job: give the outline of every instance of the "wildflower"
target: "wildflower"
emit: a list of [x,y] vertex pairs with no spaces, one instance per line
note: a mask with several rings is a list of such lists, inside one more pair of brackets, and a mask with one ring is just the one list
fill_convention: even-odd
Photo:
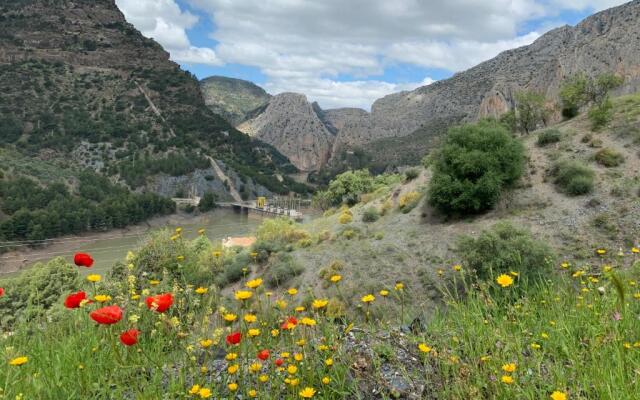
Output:
[[513,283],[514,282],[512,277],[508,275],[504,274],[501,274],[496,280],[496,281],[501,287],[505,288],[512,285]]
[[568,269],[570,265],[570,263],[566,261],[565,261],[561,263],[561,268],[566,269]]
[[606,255],[607,252],[606,249],[602,248],[598,248],[596,251],[596,254],[601,256]]
[[424,343],[420,343],[418,346],[419,350],[423,353],[428,353],[433,349]]
[[237,353],[235,353],[231,352],[231,353],[226,354],[225,358],[227,361],[231,361],[235,360],[238,356]]
[[129,315],[128,321],[132,323],[137,323],[141,316],[133,314],[135,315]]
[[260,372],[262,368],[262,364],[258,363],[254,363],[249,366],[249,368],[250,372],[255,373]]
[[305,307],[303,306],[298,306],[297,308],[296,306],[294,310],[297,312],[301,312],[305,311]]
[[361,299],[362,302],[366,303],[370,303],[374,301],[375,301],[375,296],[371,294],[370,294],[363,296]]
[[207,293],[208,292],[208,288],[202,287],[198,287],[195,291],[196,294],[200,294],[202,295]]
[[296,295],[298,292],[299,291],[295,288],[291,288],[287,290],[287,293],[292,296]]
[[636,247],[632,247],[631,250],[632,253],[636,254],[640,253],[640,248]]
[[210,398],[212,394],[210,389],[206,388],[202,388],[198,391],[198,395],[199,395],[201,399],[205,399]]
[[252,398],[258,397],[257,396],[257,391],[253,389],[252,389],[248,391],[248,396]]
[[299,339],[296,343],[297,345],[302,347],[302,345],[303,347],[306,343],[305,339]]
[[233,392],[234,390],[235,392],[238,388],[238,384],[233,382],[228,384],[228,389]]
[[258,380],[262,383],[266,383],[269,379],[270,378],[266,375],[260,375],[258,378]]
[[170,308],[173,303],[173,295],[170,293],[164,293],[166,294],[154,295],[156,296],[147,297],[145,301],[148,309],[161,313],[163,313]]
[[297,373],[298,369],[295,365],[289,365],[287,368],[287,372],[291,375],[293,375]]
[[327,383],[328,385],[331,381],[331,380],[328,376],[326,376],[322,378],[322,383],[326,385]]
[[325,365],[328,366],[332,366],[333,364],[333,359],[330,358],[325,360]]
[[241,301],[247,300],[248,299],[252,297],[253,293],[249,291],[240,290],[235,292],[235,299]]
[[0,297],[4,296],[5,291],[4,288],[0,287]]
[[240,343],[241,339],[241,333],[239,332],[235,332],[228,335],[227,335],[226,339],[226,343],[229,345],[236,345]]
[[138,337],[140,333],[140,331],[136,329],[129,329],[121,334],[120,337],[120,341],[126,346],[130,346],[135,345],[138,341]]
[[443,276],[445,271],[442,269],[437,269],[437,273],[439,276]]
[[540,345],[536,343],[532,343],[531,346],[532,349],[536,350],[541,348],[541,346]]
[[404,288],[404,284],[401,282],[396,282],[395,286],[394,287],[395,290],[398,291],[402,291]]
[[95,283],[100,281],[101,280],[101,276],[98,274],[93,274],[89,275],[85,278],[90,282],[91,282]]
[[294,353],[294,360],[298,362],[302,361],[304,357],[302,354],[298,353]]
[[176,227],[175,232],[176,234],[180,234],[182,232],[182,228],[180,227]]
[[122,319],[123,310],[117,305],[111,305],[113,306],[108,306],[95,310],[90,313],[90,317],[99,324],[112,324],[116,323]]
[[315,309],[321,309],[327,306],[327,305],[329,301],[326,299],[315,299],[312,303],[312,307]]
[[294,317],[290,317],[286,319],[281,326],[281,329],[290,330],[294,329],[298,322],[296,318]]
[[487,355],[480,357],[480,361],[482,362],[486,362],[490,360],[491,358],[491,356]]
[[281,367],[284,363],[284,360],[281,358],[279,358],[274,361],[276,362],[274,362],[277,367]]
[[94,261],[92,257],[89,254],[85,253],[76,253],[74,256],[74,262],[76,266],[82,266],[88,268],[89,268],[93,265]]
[[568,397],[567,396],[564,392],[558,391],[554,391],[550,396],[551,399],[554,400],[567,400]]
[[311,398],[315,395],[316,391],[316,390],[310,387],[306,387],[298,393],[303,398]]
[[257,319],[256,315],[252,314],[245,314],[243,318],[245,322],[250,323],[252,323],[256,321]]
[[24,356],[22,356],[13,359],[9,361],[9,365],[14,366],[21,366],[27,363],[28,361],[28,357]]
[[208,348],[213,345],[213,340],[211,339],[203,339],[199,341],[199,343],[204,349]]
[[219,258],[222,254],[222,252],[220,251],[215,251],[212,253],[214,257]]
[[230,374],[235,374],[239,369],[239,365],[237,364],[232,364],[234,365],[230,365],[227,369],[227,372]]
[[315,326],[316,324],[316,320],[311,318],[305,317],[301,319],[300,323],[306,326]]
[[512,373],[516,371],[517,367],[515,363],[509,363],[502,365],[502,370],[509,373]]
[[507,375],[503,375],[501,378],[501,382],[506,384],[510,384],[514,383],[514,379],[511,376]]
[[182,261],[186,258],[182,255],[178,255],[176,258],[177,261]]
[[86,294],[84,291],[81,291],[68,295],[64,302],[65,307],[70,309],[79,308],[84,300],[86,300]]
[[257,358],[263,361],[267,360],[269,358],[270,354],[269,350],[267,349],[263,349],[257,353]]
[[253,289],[257,288],[258,287],[262,284],[263,280],[260,278],[256,278],[258,279],[251,280],[246,283],[246,287]]
[[206,231],[204,230],[206,229],[202,228],[200,229],[196,232],[200,235],[204,235]]
[[227,322],[232,322],[236,320],[237,316],[235,314],[229,313],[225,313],[227,314],[223,314],[223,319]]
[[111,296],[107,295],[98,295],[94,296],[95,301],[100,302],[98,303],[103,303],[108,301],[112,299]]
[[272,329],[271,332],[271,336],[273,337],[277,337],[279,335],[279,331],[276,329]]
[[250,337],[255,337],[260,335],[260,330],[258,329],[249,329],[247,333]]
[[280,308],[281,309],[285,309],[287,306],[287,302],[283,300],[280,299],[275,302],[276,306]]
[[333,283],[339,283],[342,278],[342,276],[338,274],[337,274],[330,276],[329,280]]
[[158,280],[150,280],[149,283],[151,286],[156,286],[160,284],[160,281]]
[[379,294],[383,297],[385,297],[389,295],[389,291],[384,289],[379,292]]
[[462,266],[458,264],[457,264],[452,267],[452,269],[457,272],[458,272],[462,270]]

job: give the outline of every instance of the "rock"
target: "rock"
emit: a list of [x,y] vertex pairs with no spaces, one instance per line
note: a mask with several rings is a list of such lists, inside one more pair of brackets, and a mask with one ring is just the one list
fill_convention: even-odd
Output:
[[249,81],[219,76],[212,76],[201,81],[200,86],[204,99],[206,105],[215,113],[221,116],[234,126],[238,125],[245,121],[254,113],[269,102],[271,96],[262,88]]

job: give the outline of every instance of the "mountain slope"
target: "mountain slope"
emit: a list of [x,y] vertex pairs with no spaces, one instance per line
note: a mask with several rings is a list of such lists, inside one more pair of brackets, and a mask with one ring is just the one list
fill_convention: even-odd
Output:
[[248,81],[220,76],[214,76],[201,80],[200,84],[205,103],[213,112],[221,116],[231,124],[236,126],[245,121],[252,112],[268,103],[271,96],[262,88]]
[[[287,159],[270,146],[239,132],[206,107],[196,79],[169,60],[169,55],[153,40],[145,38],[126,21],[113,0],[85,0],[65,1],[22,0],[5,3],[0,7],[0,97],[1,145],[19,150],[32,157],[67,158],[126,183],[132,188],[156,188],[158,176],[183,176],[210,168],[206,155],[222,161],[229,167],[271,191],[286,192],[290,189],[275,177],[280,167],[292,169]],[[225,185],[219,184],[210,188],[220,190]]]

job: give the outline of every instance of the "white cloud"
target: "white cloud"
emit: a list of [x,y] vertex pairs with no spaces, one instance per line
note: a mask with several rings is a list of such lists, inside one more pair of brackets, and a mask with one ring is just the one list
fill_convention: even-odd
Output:
[[128,22],[132,23],[142,34],[159,42],[170,54],[172,59],[178,62],[214,65],[221,65],[222,61],[217,56],[213,49],[192,46],[185,30],[194,26],[198,21],[198,17],[186,11],[182,11],[174,0],[116,0],[117,5],[123,13]]
[[[550,26],[557,24],[562,10],[599,10],[625,2],[620,0],[438,0],[186,0],[192,8],[205,12],[216,28],[209,36],[219,43],[214,49],[196,48],[190,44],[185,31],[196,24],[198,17],[180,9],[174,0],[116,0],[128,19],[146,35],[156,38],[172,55],[175,61],[210,64],[233,63],[258,67],[267,78],[267,88],[274,92],[285,90],[306,93],[310,99],[318,100],[324,108],[340,105],[370,105],[373,99],[400,89],[402,85],[376,80],[386,69],[402,63],[427,68],[437,68],[458,72],[490,58],[505,50],[528,44],[540,36],[539,31],[518,35],[525,23],[532,21],[547,21]],[[345,75],[355,77],[346,83],[340,77]]]

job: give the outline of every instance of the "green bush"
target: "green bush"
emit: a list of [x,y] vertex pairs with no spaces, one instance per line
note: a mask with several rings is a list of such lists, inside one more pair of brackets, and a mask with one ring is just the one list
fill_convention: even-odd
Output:
[[451,128],[442,146],[434,156],[433,175],[428,189],[429,203],[446,214],[465,214],[478,213],[492,208],[498,201],[503,189],[514,184],[524,172],[524,150],[522,144],[511,136],[503,125],[488,120],[474,125],[467,125]]
[[600,104],[594,106],[590,109],[588,113],[588,117],[591,122],[591,126],[592,130],[596,131],[602,128],[608,124],[612,120],[613,116],[613,105],[610,99],[607,98]]
[[480,279],[493,279],[499,275],[504,273],[508,274],[513,271],[523,276],[532,277],[543,277],[553,263],[555,258],[553,251],[544,242],[534,239],[528,231],[516,228],[507,222],[501,222],[484,231],[476,238],[468,236],[462,236],[457,240],[456,253],[461,259],[466,267],[474,270]]
[[267,284],[272,287],[277,287],[286,283],[292,278],[301,274],[304,270],[304,268],[296,262],[290,254],[282,253],[283,254],[278,254],[268,267],[265,278]]
[[595,154],[595,160],[600,164],[608,168],[612,167],[616,167],[620,165],[624,162],[624,156],[612,149],[608,148],[604,148],[600,150]]
[[207,191],[200,200],[198,205],[198,209],[202,212],[206,212],[212,210],[217,207],[216,201],[217,203],[217,196],[214,192]]
[[378,212],[377,208],[373,207],[368,207],[364,212],[362,217],[362,221],[365,222],[374,222],[378,220],[380,216],[379,212]]
[[576,196],[589,193],[593,190],[595,174],[589,167],[577,161],[569,160],[560,160],[554,164],[551,173],[554,178],[554,183],[565,193],[572,196]]
[[411,168],[405,171],[405,181],[408,182],[413,180],[417,178],[420,174],[420,170],[416,168]]
[[538,134],[537,142],[537,146],[542,147],[546,146],[546,145],[559,142],[561,139],[561,132],[556,129],[550,129],[542,132]]
[[295,243],[303,239],[309,239],[310,237],[308,232],[301,228],[300,224],[294,222],[290,219],[282,216],[281,218],[267,219],[258,227],[256,234],[258,241],[272,242],[276,246],[282,246]]
[[359,202],[359,197],[363,194],[372,192],[384,186],[387,186],[400,181],[400,177],[397,175],[385,174],[377,176],[373,176],[366,170],[359,170],[355,171],[349,171],[341,174],[331,181],[327,190],[318,192],[315,196],[317,204],[324,203],[329,206],[336,206],[342,204],[354,205]]

